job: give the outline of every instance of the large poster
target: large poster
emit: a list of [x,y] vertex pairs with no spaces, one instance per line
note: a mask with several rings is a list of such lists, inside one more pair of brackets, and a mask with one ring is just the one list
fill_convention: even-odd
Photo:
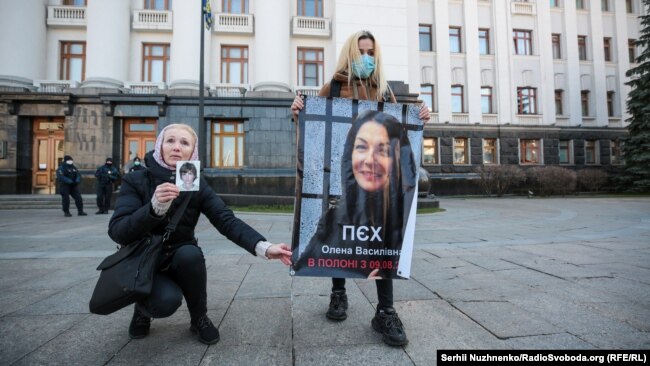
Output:
[[372,278],[410,278],[417,199],[417,176],[421,151],[423,123],[419,118],[419,106],[339,98],[311,97],[305,98],[305,105],[299,116],[297,190],[292,242],[293,260],[291,275],[310,276]]

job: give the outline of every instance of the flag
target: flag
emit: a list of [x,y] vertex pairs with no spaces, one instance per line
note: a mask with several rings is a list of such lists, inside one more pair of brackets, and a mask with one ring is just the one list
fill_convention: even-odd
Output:
[[211,12],[210,0],[202,0],[203,6],[202,5],[203,13],[203,19],[206,29],[209,30],[211,29],[213,23],[212,10]]

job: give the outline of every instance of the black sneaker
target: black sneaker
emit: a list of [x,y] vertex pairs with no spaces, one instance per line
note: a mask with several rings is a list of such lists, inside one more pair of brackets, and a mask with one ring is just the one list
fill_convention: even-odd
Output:
[[64,212],[64,216],[67,217],[72,217],[72,214],[69,212]]
[[206,314],[204,314],[196,321],[191,321],[190,331],[197,334],[200,342],[204,344],[209,345],[214,344],[218,342],[220,338],[218,330],[213,324]]
[[82,211],[83,212],[79,212],[78,215],[79,216],[87,216],[87,213],[86,213]]
[[134,312],[129,328],[129,335],[131,339],[140,339],[146,337],[149,333],[151,321],[151,318],[147,316],[137,309],[136,305]]
[[336,290],[331,293],[329,308],[326,314],[326,317],[333,320],[341,321],[347,318],[346,310],[348,309],[348,303],[347,296],[344,290]]
[[390,307],[390,308],[381,309],[377,311],[375,316],[371,322],[373,329],[383,335],[383,341],[387,344],[393,346],[403,346],[409,343],[405,333],[403,325],[394,308]]
[[104,211],[100,210],[101,211],[97,211],[95,214],[97,215],[102,214],[104,214]]

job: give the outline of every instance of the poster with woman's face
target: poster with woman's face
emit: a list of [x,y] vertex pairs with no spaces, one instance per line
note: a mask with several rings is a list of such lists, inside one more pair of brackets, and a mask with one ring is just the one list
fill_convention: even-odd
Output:
[[176,167],[176,184],[180,189],[182,191],[199,191],[200,173],[200,161],[196,160],[197,161],[178,161]]
[[292,275],[307,276],[373,278],[409,278],[410,271],[417,199],[417,175],[421,151],[423,122],[418,118],[419,106],[339,98],[307,97],[299,119],[297,192],[292,240],[293,262],[291,271]]

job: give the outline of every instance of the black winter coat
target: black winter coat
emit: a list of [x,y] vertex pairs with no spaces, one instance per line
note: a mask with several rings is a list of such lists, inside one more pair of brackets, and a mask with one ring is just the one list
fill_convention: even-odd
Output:
[[[235,217],[233,213],[216,194],[201,175],[200,182],[200,190],[195,192],[181,192],[165,216],[161,217],[156,216],[152,208],[150,200],[157,186],[166,182],[174,184],[175,180],[175,172],[165,169],[154,161],[152,151],[145,157],[148,170],[135,171],[124,176],[113,215],[110,220],[108,233],[112,240],[122,245],[127,245],[142,238],[146,233],[163,234],[166,226],[173,215],[175,209],[182,201],[186,195],[192,195],[184,214],[175,231],[166,243],[165,250],[175,250],[179,245],[194,243],[195,235],[194,231],[201,213],[205,214],[214,227],[223,235],[255,256],[255,247],[258,242],[266,239],[259,233],[244,222]],[[147,182],[150,186],[147,193]]]

